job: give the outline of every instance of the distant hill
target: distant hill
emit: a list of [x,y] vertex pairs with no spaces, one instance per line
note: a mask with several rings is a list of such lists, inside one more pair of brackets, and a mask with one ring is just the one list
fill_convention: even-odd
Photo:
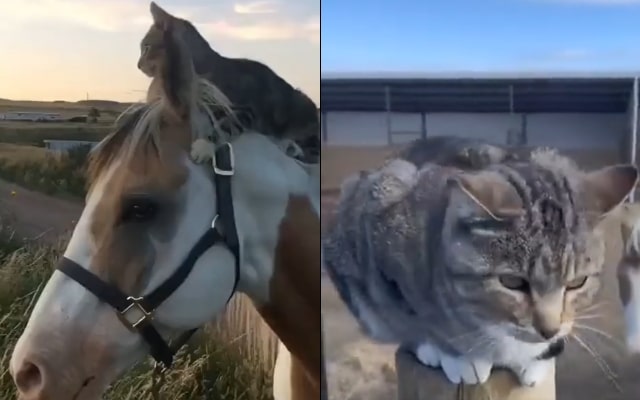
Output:
[[116,101],[106,100],[81,100],[76,102],[77,104],[89,107],[94,107],[100,109],[105,108],[109,108],[113,109],[114,108],[121,109],[131,105],[133,103],[121,103]]

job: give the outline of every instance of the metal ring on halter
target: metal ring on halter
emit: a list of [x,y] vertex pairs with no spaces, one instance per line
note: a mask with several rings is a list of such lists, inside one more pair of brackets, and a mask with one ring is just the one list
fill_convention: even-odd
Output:
[[216,214],[213,219],[211,224],[211,228],[216,228],[216,223],[219,217],[219,214]]
[[219,175],[226,176],[234,176],[235,167],[234,152],[231,143],[226,142],[221,145],[229,147],[229,169],[219,168],[217,161],[217,152],[213,154],[212,161],[213,168],[215,173]]

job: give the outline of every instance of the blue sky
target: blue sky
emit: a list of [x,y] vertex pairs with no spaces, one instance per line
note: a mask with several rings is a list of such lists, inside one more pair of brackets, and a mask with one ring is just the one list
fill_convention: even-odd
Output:
[[321,17],[321,67],[323,72],[360,71],[512,71],[565,70],[569,71],[640,70],[640,0],[362,0],[322,0]]

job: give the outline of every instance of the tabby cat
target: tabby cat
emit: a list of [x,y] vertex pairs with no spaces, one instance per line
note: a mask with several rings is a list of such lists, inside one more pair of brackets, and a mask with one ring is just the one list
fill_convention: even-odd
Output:
[[307,161],[317,161],[320,141],[320,131],[318,109],[311,99],[299,90],[294,88],[267,66],[255,60],[227,58],[214,51],[189,21],[172,16],[152,1],[150,9],[154,22],[142,40],[138,68],[149,77],[156,77],[162,57],[162,26],[169,21],[179,31],[182,38],[190,50],[196,73],[210,81],[229,97],[231,103],[243,112],[246,126],[264,134],[281,139],[287,138],[295,140],[305,153]]
[[343,186],[335,220],[323,241],[323,260],[329,276],[366,335],[380,342],[395,343],[411,348],[423,364],[441,367],[451,382],[472,384],[486,382],[494,365],[512,369],[524,385],[536,385],[548,375],[552,358],[560,354],[577,314],[591,304],[600,287],[604,258],[604,242],[597,225],[601,218],[622,203],[637,182],[638,172],[633,165],[617,165],[586,173],[578,169],[572,161],[551,150],[535,150],[524,160],[499,159],[478,170],[464,170],[445,163],[415,162],[400,158],[390,160],[380,169],[361,173],[347,180]]

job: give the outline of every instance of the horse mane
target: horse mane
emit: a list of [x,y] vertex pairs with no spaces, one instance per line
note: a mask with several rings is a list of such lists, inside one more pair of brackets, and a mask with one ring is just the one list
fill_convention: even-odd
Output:
[[[105,137],[91,152],[87,171],[89,184],[95,181],[98,177],[115,158],[123,155],[130,156],[141,148],[148,148],[152,150],[153,154],[159,157],[160,141],[159,135],[164,101],[161,97],[149,103],[135,103],[130,106],[119,115],[115,122],[114,130]],[[199,111],[191,113],[190,133],[193,141],[199,138],[210,138],[215,143],[230,141],[243,132],[244,128],[233,110],[230,100],[219,88],[204,78],[198,78],[194,109]]]

